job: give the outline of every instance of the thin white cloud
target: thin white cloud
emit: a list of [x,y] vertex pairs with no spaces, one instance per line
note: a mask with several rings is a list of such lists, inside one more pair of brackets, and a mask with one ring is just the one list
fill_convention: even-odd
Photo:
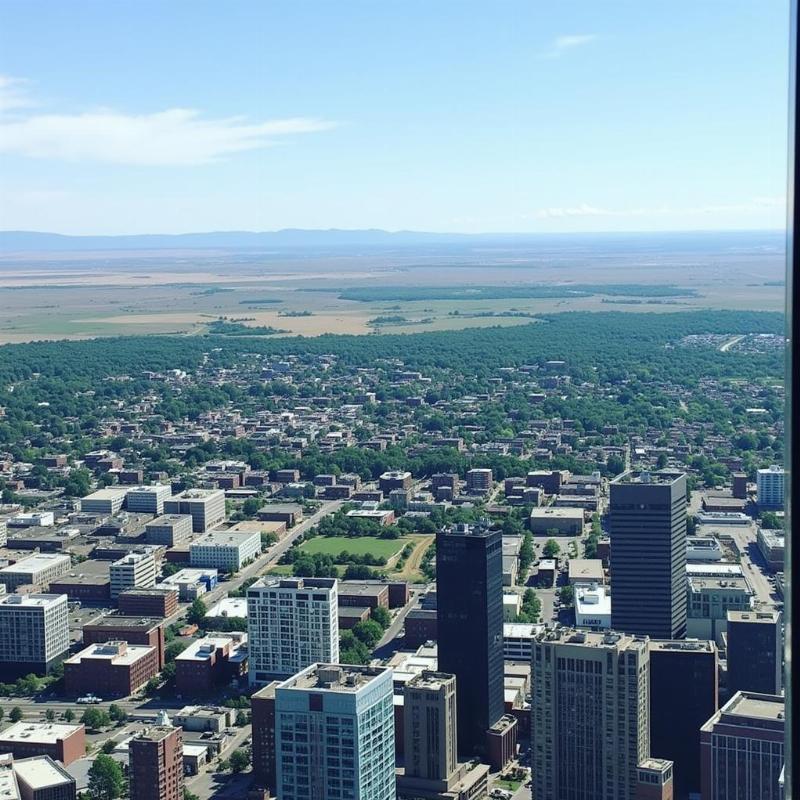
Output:
[[786,204],[786,198],[781,196],[773,197],[755,197],[745,202],[730,204],[707,205],[682,208],[667,207],[618,209],[601,208],[584,203],[571,207],[551,207],[537,210],[531,216],[536,219],[559,219],[587,217],[630,217],[676,215],[699,215],[738,212],[751,212],[769,209],[784,209]]
[[584,203],[574,207],[555,207],[540,209],[534,213],[534,217],[541,219],[548,219],[574,217],[599,216],[606,216],[612,212]]
[[597,34],[573,34],[557,36],[549,46],[541,55],[544,58],[558,58],[566,52],[588,44],[596,40]]
[[23,108],[29,108],[35,105],[33,101],[29,96],[27,90],[27,83],[25,80],[5,75],[0,75],[0,114],[5,112]]
[[0,83],[0,152],[33,158],[87,161],[144,166],[185,166],[211,163],[236,153],[269,147],[284,137],[328,130],[336,126],[334,122],[308,117],[299,117],[253,122],[243,117],[206,118],[196,109],[173,108],[146,114],[130,114],[110,109],[102,109],[76,114],[20,113],[19,110],[29,106],[13,79],[1,78]]

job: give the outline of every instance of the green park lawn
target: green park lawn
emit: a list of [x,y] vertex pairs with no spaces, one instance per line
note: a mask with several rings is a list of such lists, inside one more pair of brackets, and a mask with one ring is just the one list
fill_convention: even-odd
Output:
[[300,545],[300,550],[305,553],[312,554],[321,553],[336,557],[340,552],[345,551],[353,555],[363,555],[369,553],[377,557],[390,558],[401,550],[410,540],[406,537],[401,537],[397,539],[383,539],[369,536],[355,537],[344,537],[334,536],[330,537],[316,536]]

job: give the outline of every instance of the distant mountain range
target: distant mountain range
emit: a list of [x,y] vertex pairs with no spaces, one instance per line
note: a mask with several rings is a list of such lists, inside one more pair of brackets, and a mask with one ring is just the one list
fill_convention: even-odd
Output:
[[74,236],[43,232],[15,231],[0,231],[0,252],[49,252],[113,250],[176,250],[209,249],[231,250],[250,249],[259,250],[350,247],[403,247],[431,245],[465,245],[487,243],[531,244],[535,243],[550,244],[596,241],[639,242],[657,240],[685,246],[707,246],[725,241],[734,246],[782,245],[783,233],[770,231],[757,232],[747,231],[713,232],[552,234],[510,233],[466,234],[405,231],[391,232],[379,229],[343,230],[284,229],[270,232],[225,231],[178,234],[151,234],[108,236]]

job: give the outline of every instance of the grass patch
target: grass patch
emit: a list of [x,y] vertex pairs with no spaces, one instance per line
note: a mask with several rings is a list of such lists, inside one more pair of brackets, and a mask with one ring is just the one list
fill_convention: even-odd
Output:
[[271,567],[267,570],[268,575],[269,574],[284,576],[293,576],[293,568],[291,564],[279,564]]
[[351,554],[360,556],[369,553],[375,556],[388,559],[397,553],[410,541],[408,537],[401,537],[397,539],[383,539],[369,536],[355,537],[343,537],[335,536],[329,537],[317,536],[300,545],[300,551],[311,554],[320,553],[336,557],[340,553],[345,551]]
[[494,788],[498,788],[513,792],[515,792],[519,789],[522,784],[522,781],[518,781],[506,779],[499,779],[494,783]]

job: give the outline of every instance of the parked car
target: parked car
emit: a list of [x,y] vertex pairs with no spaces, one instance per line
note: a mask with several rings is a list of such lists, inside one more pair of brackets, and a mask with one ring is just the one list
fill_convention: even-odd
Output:
[[95,696],[90,694],[77,698],[76,702],[79,704],[98,704],[102,702],[102,698]]

